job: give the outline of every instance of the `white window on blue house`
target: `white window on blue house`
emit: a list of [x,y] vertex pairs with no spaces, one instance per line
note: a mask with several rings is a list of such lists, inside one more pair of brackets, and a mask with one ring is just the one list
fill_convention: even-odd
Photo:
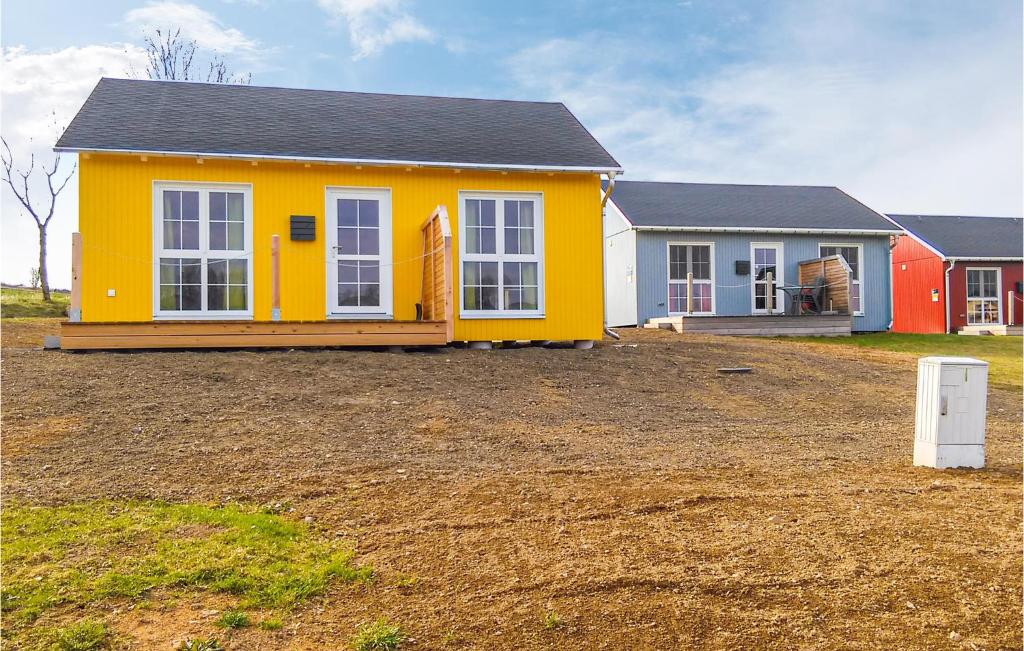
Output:
[[[714,313],[714,284],[713,243],[668,243],[668,313],[675,314],[709,315]],[[688,291],[692,282],[692,301],[688,299]]]
[[543,221],[543,203],[540,194],[461,193],[459,222],[460,230],[461,318],[535,318],[544,316]]
[[863,244],[820,244],[819,249],[819,257],[826,257],[840,254],[851,269],[851,307],[854,314],[860,316],[864,315],[862,289],[862,272]]

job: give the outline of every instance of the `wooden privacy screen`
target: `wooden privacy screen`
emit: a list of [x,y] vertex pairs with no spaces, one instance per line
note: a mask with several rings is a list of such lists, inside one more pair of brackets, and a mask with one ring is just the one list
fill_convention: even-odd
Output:
[[816,279],[823,276],[827,284],[824,306],[824,310],[832,310],[842,314],[851,314],[850,285],[851,269],[840,254],[821,258],[799,262],[799,282],[801,286],[813,287]]
[[437,207],[433,213],[422,226],[423,240],[423,271],[421,304],[423,321],[442,321],[446,323],[447,340],[452,342],[454,334],[454,306],[453,301],[452,234],[446,208],[442,205]]

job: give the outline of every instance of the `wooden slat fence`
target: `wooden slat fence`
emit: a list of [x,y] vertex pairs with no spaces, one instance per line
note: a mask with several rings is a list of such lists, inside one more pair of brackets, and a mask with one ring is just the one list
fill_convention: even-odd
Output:
[[422,226],[423,240],[423,273],[421,295],[422,319],[428,321],[445,321],[448,341],[452,341],[454,336],[453,263],[451,226],[445,206],[439,205]]
[[841,255],[835,255],[816,259],[799,262],[799,283],[803,286],[813,286],[817,277],[824,277],[827,285],[823,309],[851,315],[851,269]]

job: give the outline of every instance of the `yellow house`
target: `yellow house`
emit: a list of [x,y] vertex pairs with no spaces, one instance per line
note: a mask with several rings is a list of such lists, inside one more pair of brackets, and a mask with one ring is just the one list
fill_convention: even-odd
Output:
[[79,231],[74,238],[72,319],[62,327],[63,348],[444,344],[453,341],[473,342],[573,340],[585,345],[603,335],[601,178],[621,172],[620,166],[562,104],[374,94],[179,82],[102,79],[56,145],[56,150],[80,153]]

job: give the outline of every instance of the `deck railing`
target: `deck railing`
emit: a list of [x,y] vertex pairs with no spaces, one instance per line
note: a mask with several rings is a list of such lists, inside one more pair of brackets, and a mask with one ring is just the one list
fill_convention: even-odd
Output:
[[421,302],[423,319],[430,321],[442,321],[446,322],[447,339],[452,342],[454,334],[453,267],[452,244],[452,233],[446,207],[440,204],[422,226],[423,242],[423,273]]

